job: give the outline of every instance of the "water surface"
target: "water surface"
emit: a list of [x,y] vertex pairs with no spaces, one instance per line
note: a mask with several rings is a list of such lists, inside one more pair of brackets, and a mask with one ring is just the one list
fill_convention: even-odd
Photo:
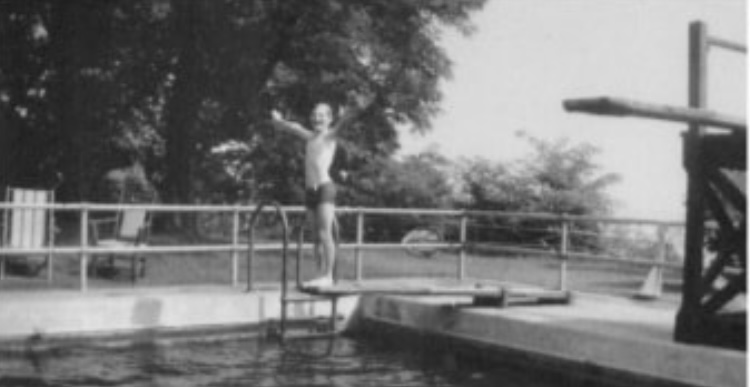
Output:
[[230,341],[160,345],[146,344],[117,349],[109,348],[74,347],[49,351],[29,350],[23,355],[0,355],[0,386],[68,386],[73,387],[96,386],[136,387],[147,386],[249,386],[272,387],[311,386],[350,386],[407,387],[430,386],[451,387],[455,386],[548,387],[557,385],[546,378],[524,371],[494,367],[489,371],[467,364],[458,364],[449,352],[438,354],[414,348],[398,348],[344,338],[339,338],[332,342],[325,340],[295,342],[286,346],[260,338]]

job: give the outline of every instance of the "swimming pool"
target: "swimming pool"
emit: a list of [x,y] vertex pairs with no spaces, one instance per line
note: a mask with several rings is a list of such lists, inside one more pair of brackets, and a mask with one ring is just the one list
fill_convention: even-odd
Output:
[[0,386],[68,386],[72,387],[95,386],[131,387],[150,386],[257,386],[277,387],[298,386],[396,386],[402,387],[435,386],[447,387],[464,386],[551,387],[559,384],[526,371],[493,367],[490,371],[467,365],[459,365],[449,356],[419,349],[395,348],[390,344],[341,338],[331,342],[327,340],[301,341],[282,347],[276,342],[259,338],[232,341],[179,343],[170,345],[146,344],[117,349],[109,348],[73,347],[42,352],[29,351],[24,355],[0,355]]

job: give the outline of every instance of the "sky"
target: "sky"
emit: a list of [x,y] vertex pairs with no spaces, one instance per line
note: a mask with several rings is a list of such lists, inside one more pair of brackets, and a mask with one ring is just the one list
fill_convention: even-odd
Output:
[[[445,30],[441,41],[453,63],[452,78],[442,84],[442,111],[433,122],[433,130],[423,136],[407,132],[401,134],[402,154],[411,154],[433,147],[452,159],[481,157],[496,161],[515,161],[530,152],[526,142],[513,134],[520,129],[541,139],[567,138],[574,144],[587,142],[602,150],[595,160],[601,165],[601,171],[618,173],[623,180],[608,191],[616,202],[615,217],[684,221],[686,180],[682,164],[682,135],[686,125],[636,118],[617,118],[565,112],[561,104],[565,99],[604,96],[619,97],[653,103],[687,106],[688,28],[690,22],[700,20],[706,23],[709,35],[746,44],[747,9],[744,0],[488,0],[485,8],[472,16],[477,31],[468,37],[452,30]],[[747,80],[745,55],[714,49],[709,54],[708,108],[736,116],[745,117]]]

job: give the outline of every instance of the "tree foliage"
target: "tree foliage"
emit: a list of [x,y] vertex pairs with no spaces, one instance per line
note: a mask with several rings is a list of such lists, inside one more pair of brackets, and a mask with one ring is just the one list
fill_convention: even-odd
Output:
[[523,135],[531,146],[531,155],[513,164],[503,163],[494,163],[481,159],[468,161],[462,167],[465,189],[470,199],[464,205],[474,209],[520,212],[536,212],[575,215],[607,215],[612,209],[612,203],[606,189],[620,180],[617,174],[602,172],[595,159],[600,150],[588,143],[571,144],[568,139],[546,140]]
[[13,167],[2,176],[5,183],[28,185],[45,185],[51,176],[61,173],[66,177],[59,196],[65,199],[88,199],[98,179],[106,170],[126,164],[131,152],[140,152],[142,161],[152,164],[149,156],[157,156],[160,145],[158,93],[160,74],[156,74],[159,60],[155,52],[161,34],[155,29],[151,4],[141,1],[84,1],[57,2],[36,0],[32,1],[8,1],[0,3],[0,51],[0,109],[10,122],[3,129],[7,136],[2,151],[8,153]]
[[359,96],[375,97],[377,101],[346,134],[356,150],[344,155],[338,169],[348,171],[361,169],[379,157],[389,156],[398,147],[394,126],[409,123],[418,130],[427,130],[440,102],[439,79],[449,76],[450,62],[439,43],[441,27],[447,26],[470,31],[470,14],[482,7],[484,0],[427,1],[391,0],[204,0],[183,1],[155,0],[69,0],[13,0],[0,3],[0,106],[4,119],[3,151],[15,167],[1,176],[5,183],[42,184],[50,176],[62,171],[66,179],[59,196],[65,200],[91,200],[98,180],[108,170],[122,166],[123,161],[135,153],[167,202],[189,202],[213,197],[215,154],[210,149],[231,139],[250,143],[244,162],[252,164],[249,196],[273,196],[292,201],[299,192],[299,150],[265,130],[262,123],[272,105],[303,121],[313,101],[324,99],[340,106]]
[[[447,27],[471,33],[471,15],[482,8],[484,0],[10,0],[0,2],[0,185],[52,186],[60,175],[65,176],[57,197],[64,201],[101,200],[108,175],[134,166],[155,186],[159,197],[171,203],[257,201],[270,198],[285,203],[299,203],[303,196],[302,144],[268,127],[266,114],[274,107],[293,119],[304,123],[314,102],[327,101],[337,110],[365,97],[374,101],[343,133],[332,175],[341,185],[341,201],[343,205],[440,208],[455,205],[472,209],[564,213],[576,215],[606,214],[610,206],[605,190],[617,177],[601,173],[594,161],[595,147],[526,137],[534,150],[529,160],[512,165],[473,159],[461,166],[462,195],[445,174],[455,166],[434,151],[394,160],[399,146],[396,127],[408,126],[425,133],[441,102],[440,81],[450,76],[451,62],[441,45],[441,31]],[[396,225],[373,226],[378,237],[390,239],[421,221],[407,218]]]
[[[430,151],[407,156],[400,160],[382,159],[369,165],[346,179],[349,182],[341,192],[341,202],[345,205],[381,208],[426,208],[430,209],[451,208],[453,204],[453,190],[448,181],[446,172],[451,166],[451,162],[440,154]],[[432,217],[405,216],[369,216],[367,223],[368,227],[366,237],[369,241],[397,241],[412,228],[431,225]],[[349,232],[356,230],[356,226],[350,225],[352,227],[341,227]],[[354,237],[348,235],[343,237]]]
[[[606,189],[620,180],[617,174],[602,172],[594,159],[600,150],[587,143],[572,144],[566,139],[545,140],[522,134],[531,146],[532,151],[530,156],[514,164],[494,163],[481,159],[468,161],[462,166],[463,186],[468,200],[460,205],[470,209],[515,212],[545,213],[584,216],[605,216],[611,213],[613,204]],[[500,240],[520,242],[534,241],[539,244],[556,245],[559,235],[559,223],[552,221],[528,220],[521,224],[516,220],[496,219],[484,219],[479,221],[475,237],[479,240]],[[598,230],[596,223],[577,224],[579,234],[571,239],[573,244],[596,248]]]

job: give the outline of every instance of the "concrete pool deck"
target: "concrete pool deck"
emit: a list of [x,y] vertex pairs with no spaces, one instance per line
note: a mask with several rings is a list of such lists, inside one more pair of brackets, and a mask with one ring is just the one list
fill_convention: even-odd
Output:
[[[464,296],[398,296],[374,294],[341,298],[338,311],[352,317],[354,330],[358,321],[463,342],[479,348],[495,348],[533,358],[552,359],[605,373],[611,369],[614,375],[631,374],[662,384],[727,387],[746,386],[746,352],[701,346],[689,346],[673,342],[671,337],[677,305],[639,301],[596,295],[576,293],[570,305],[518,306],[503,308],[470,306],[471,298]],[[205,332],[233,329],[240,331],[280,317],[279,286],[265,285],[250,293],[238,288],[212,286],[198,287],[101,290],[86,292],[62,291],[0,292],[0,350],[42,342],[58,342],[132,336],[144,331],[162,333],[186,331]],[[317,303],[295,305],[289,309],[291,317],[328,316],[329,303],[322,301]]]

